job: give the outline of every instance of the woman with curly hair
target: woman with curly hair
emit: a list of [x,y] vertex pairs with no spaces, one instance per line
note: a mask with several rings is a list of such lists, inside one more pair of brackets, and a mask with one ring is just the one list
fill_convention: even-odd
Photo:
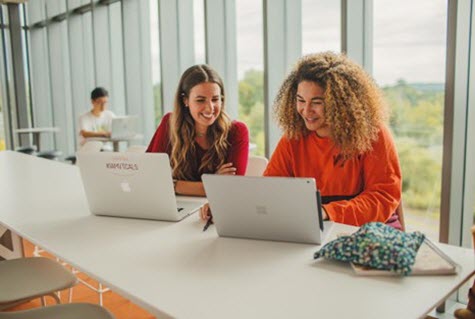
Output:
[[379,221],[384,222],[398,229],[402,229],[396,210],[401,198],[401,172],[398,157],[393,139],[385,123],[386,118],[385,105],[380,91],[369,75],[359,66],[343,55],[326,52],[304,56],[299,60],[293,70],[284,81],[275,100],[274,108],[278,123],[285,133],[279,142],[271,158],[264,176],[314,177],[322,196],[324,218],[337,222],[359,226],[371,221]]
[[249,147],[249,133],[245,124],[237,121],[231,121],[225,110],[225,95],[223,81],[216,71],[207,65],[196,65],[187,69],[182,75],[176,92],[173,112],[165,115],[162,119],[148,147],[147,152],[163,152],[169,155],[175,183],[175,190],[177,194],[187,195],[206,196],[200,176],[204,173],[244,175],[247,166]]

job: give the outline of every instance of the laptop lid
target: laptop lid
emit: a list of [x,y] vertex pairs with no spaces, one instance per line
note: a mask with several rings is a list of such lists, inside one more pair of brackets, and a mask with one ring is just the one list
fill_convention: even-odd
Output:
[[111,126],[111,139],[117,139],[130,138],[134,137],[137,133],[138,116],[119,116],[112,118]]
[[78,164],[90,210],[93,214],[123,217],[153,219],[158,220],[177,221],[196,211],[207,202],[205,198],[185,198],[178,200],[174,193],[171,170],[168,155],[164,153],[125,153],[103,152],[85,153],[77,153]]
[[210,175],[204,174],[202,178],[212,213],[217,232],[220,236],[282,241],[317,244],[322,242],[324,225],[318,210],[315,182],[313,178],[258,177],[242,176]]

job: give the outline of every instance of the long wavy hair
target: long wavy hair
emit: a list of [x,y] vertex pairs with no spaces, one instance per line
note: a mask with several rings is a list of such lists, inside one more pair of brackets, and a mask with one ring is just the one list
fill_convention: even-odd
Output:
[[[225,163],[229,146],[227,139],[231,126],[231,121],[225,110],[225,94],[223,82],[218,73],[209,66],[204,64],[190,67],[182,75],[175,95],[174,106],[174,110],[171,116],[170,127],[171,144],[172,146],[170,159],[174,178],[182,180],[195,180],[197,172],[200,175],[204,173],[214,173],[219,167]],[[190,113],[189,108],[185,106],[184,98],[189,98],[190,91],[197,85],[205,82],[215,83],[220,87],[221,93],[221,110],[215,122],[208,128],[206,137],[210,147],[206,152],[199,165],[196,165],[195,122]]]
[[274,103],[274,111],[277,122],[289,138],[299,138],[310,133],[296,107],[296,96],[299,83],[303,81],[313,81],[324,89],[325,122],[331,127],[330,137],[339,149],[342,156],[346,158],[366,152],[372,149],[372,144],[377,138],[380,127],[387,119],[387,107],[382,97],[382,93],[371,77],[358,65],[344,55],[331,52],[325,52],[307,55],[301,58],[287,77],[280,88]]

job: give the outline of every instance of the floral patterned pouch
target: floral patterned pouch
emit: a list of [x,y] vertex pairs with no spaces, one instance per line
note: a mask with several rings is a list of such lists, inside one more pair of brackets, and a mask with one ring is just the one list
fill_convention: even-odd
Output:
[[404,275],[409,275],[419,248],[424,241],[425,237],[422,233],[418,232],[408,233],[403,232],[379,222],[372,222],[361,226],[359,230],[348,236],[342,236],[326,244],[318,251],[314,255],[315,260],[321,257],[347,262],[352,262],[356,264],[377,269],[392,271]]

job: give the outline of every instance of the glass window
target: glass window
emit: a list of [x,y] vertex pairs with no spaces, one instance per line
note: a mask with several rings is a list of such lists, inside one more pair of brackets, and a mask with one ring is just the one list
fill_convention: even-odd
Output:
[[265,155],[264,114],[264,89],[263,85],[264,81],[263,46],[263,5],[262,1],[248,0],[240,0],[236,2],[237,20],[237,38],[239,93],[239,102],[238,115],[239,119],[247,124],[250,131],[250,135],[251,151],[258,155]]
[[407,230],[420,230],[434,240],[439,240],[439,231],[442,157],[445,61],[447,14],[447,0],[422,0],[415,2],[408,0],[402,0],[396,3],[389,0],[379,0],[374,2],[374,77],[382,88],[391,111],[390,124],[398,150],[403,176],[403,204]]
[[155,116],[155,124],[158,125],[163,115],[162,100],[161,79],[160,58],[159,35],[158,7],[158,1],[154,0],[150,0],[150,31],[151,55],[152,59],[151,63],[152,67],[153,95],[154,106]]
[[340,52],[341,48],[341,1],[325,0],[302,0],[302,52],[304,55],[323,51],[329,51]]

